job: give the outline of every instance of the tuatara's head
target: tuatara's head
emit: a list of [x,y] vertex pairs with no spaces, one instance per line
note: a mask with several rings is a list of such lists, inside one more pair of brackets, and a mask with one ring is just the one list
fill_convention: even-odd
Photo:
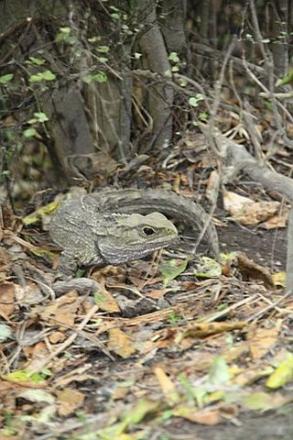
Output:
[[141,258],[151,253],[156,250],[163,248],[171,244],[178,236],[178,232],[174,224],[170,221],[162,214],[158,212],[155,212],[147,215],[133,214],[128,215],[124,214],[111,215],[111,221],[108,222],[105,217],[106,233],[98,236],[97,246],[102,257],[108,262],[112,264],[118,264],[124,262]]

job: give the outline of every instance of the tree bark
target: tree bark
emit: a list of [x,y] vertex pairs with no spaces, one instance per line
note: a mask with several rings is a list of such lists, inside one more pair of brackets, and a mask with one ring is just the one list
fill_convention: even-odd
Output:
[[[168,55],[162,34],[158,25],[156,9],[156,4],[154,0],[140,0],[138,11],[142,18],[144,25],[144,30],[139,42],[147,67],[153,72],[160,74],[162,78],[171,73],[171,67],[168,59]],[[172,135],[172,114],[171,112],[173,104],[174,96],[173,88],[163,83],[163,79],[161,83],[155,83],[148,89],[149,99],[149,112],[152,118],[153,128],[152,132],[154,140],[151,146],[160,147],[165,147],[169,145]]]

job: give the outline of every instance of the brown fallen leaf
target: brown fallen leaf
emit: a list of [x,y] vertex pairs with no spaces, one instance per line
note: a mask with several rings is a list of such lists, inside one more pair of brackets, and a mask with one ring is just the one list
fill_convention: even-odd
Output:
[[255,202],[248,198],[235,193],[234,192],[226,191],[224,194],[224,205],[225,209],[229,212],[233,219],[245,225],[256,225],[262,222],[266,221],[277,213],[280,207],[280,203],[276,201],[268,202],[264,201],[260,202]]
[[[6,249],[1,247],[0,250],[0,271],[3,272],[6,266],[8,267],[11,262],[11,256]],[[2,241],[3,235],[3,231],[0,225],[0,242]]]
[[278,339],[278,335],[280,331],[282,321],[280,319],[273,328],[256,328],[253,326],[249,329],[248,333],[248,337],[247,337],[251,354],[253,359],[256,360],[262,358],[276,343]]
[[26,356],[29,360],[26,364],[25,367],[30,371],[34,371],[34,370],[39,364],[43,362],[43,360],[47,358],[49,354],[49,351],[47,345],[43,342],[39,342],[32,346],[30,346],[24,347],[23,350]]
[[234,322],[223,322],[201,323],[197,323],[189,325],[187,329],[179,335],[179,340],[186,337],[200,338],[215,334],[233,330],[237,329],[241,329],[245,328],[247,324],[243,321],[236,321]]
[[274,286],[277,287],[286,287],[286,272],[282,271],[281,272],[277,272],[272,274],[272,281]]
[[273,369],[272,367],[268,367],[264,368],[262,364],[262,366],[258,368],[253,367],[251,368],[246,368],[234,377],[233,376],[232,382],[242,387],[246,385],[250,385],[254,383],[260,379],[267,376],[272,373]]
[[15,296],[18,303],[23,306],[26,305],[31,305],[42,304],[44,299],[44,297],[41,291],[39,286],[35,283],[31,281],[29,281],[24,285],[15,284]]
[[120,312],[120,308],[117,302],[109,291],[105,288],[101,288],[94,296],[95,302],[99,307],[100,310],[105,312],[112,313],[116,313]]
[[66,337],[67,336],[63,333],[59,331],[54,331],[54,332],[50,334],[48,338],[51,344],[56,344],[64,341]]
[[104,275],[102,275],[96,272],[97,273],[94,273],[92,277],[99,285],[99,289],[95,294],[94,296],[95,302],[99,307],[99,309],[105,312],[112,313],[118,313],[120,312],[120,308],[117,302],[109,291],[105,286],[106,281]]
[[248,258],[246,254],[241,252],[237,252],[236,257],[237,255],[238,267],[239,271],[246,279],[251,280],[251,279],[263,281],[266,287],[273,287],[273,282],[271,273],[268,269],[256,263],[251,259]]
[[121,357],[125,359],[131,356],[136,351],[133,342],[129,336],[121,330],[118,328],[113,328],[108,331],[109,337],[108,344],[107,344],[109,349],[117,354]]
[[15,307],[15,286],[13,283],[5,282],[0,285],[0,316],[6,320],[9,320],[9,317],[13,314]]
[[145,296],[146,296],[153,299],[158,299],[163,298],[167,291],[167,289],[163,288],[161,289],[153,289],[147,292]]
[[263,223],[262,222],[259,226],[264,229],[268,230],[280,228],[285,228],[287,224],[288,218],[288,212],[287,210],[280,214],[275,215]]
[[179,396],[176,390],[176,386],[175,385],[172,381],[167,375],[165,371],[160,367],[158,366],[154,368],[154,372],[159,383],[163,393],[168,402],[169,403],[173,404],[179,401]]
[[57,392],[57,402],[58,414],[61,416],[67,416],[71,414],[75,411],[80,407],[81,407],[84,401],[85,397],[82,393],[74,389],[70,388],[65,388],[64,390]]
[[72,291],[62,296],[53,302],[52,302],[46,307],[45,307],[41,313],[41,317],[46,321],[52,320],[54,324],[65,324],[67,328],[73,326],[78,308],[80,304],[79,297],[76,291]]
[[176,345],[177,349],[184,350],[188,349],[194,345],[195,339],[199,339],[225,332],[230,331],[237,329],[241,329],[245,328],[247,324],[243,321],[236,321],[234,322],[219,322],[197,323],[199,322],[192,323],[187,326],[178,328],[169,328],[162,331],[158,331],[157,334],[158,338],[155,343],[156,347],[160,349]]
[[194,408],[182,405],[175,408],[172,412],[174,416],[181,417],[192,422],[205,425],[212,426],[219,424],[221,421],[221,417],[219,409],[209,409],[197,410]]
[[218,194],[219,185],[220,179],[219,173],[215,170],[213,171],[212,171],[209,177],[206,190],[206,196],[209,201],[213,204],[217,200]]

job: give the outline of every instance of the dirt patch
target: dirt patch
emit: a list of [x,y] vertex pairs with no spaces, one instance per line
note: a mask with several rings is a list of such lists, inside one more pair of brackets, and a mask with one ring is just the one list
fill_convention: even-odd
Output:
[[247,228],[239,225],[235,223],[229,222],[226,227],[218,228],[219,240],[223,252],[229,251],[239,251],[244,252],[251,258],[260,264],[267,266],[273,270],[284,270],[286,262],[286,230],[281,229],[266,231],[268,230]]
[[[208,427],[189,425],[190,431],[188,430],[188,426],[184,424],[184,431],[180,430],[181,438],[185,433],[186,435],[185,439],[210,440],[245,440],[249,439],[258,440],[291,440],[293,437],[292,406],[291,415],[289,409],[287,414],[278,414],[271,412],[261,416],[257,416],[250,414],[241,416],[241,426],[234,426],[230,424],[220,425],[213,427]],[[176,433],[174,428],[174,440],[178,434],[179,436],[179,429]]]

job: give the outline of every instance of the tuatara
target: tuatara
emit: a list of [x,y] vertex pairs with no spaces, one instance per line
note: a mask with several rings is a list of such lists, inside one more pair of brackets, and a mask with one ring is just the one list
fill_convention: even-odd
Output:
[[168,246],[176,241],[178,234],[176,226],[164,216],[172,217],[188,226],[193,230],[199,231],[206,227],[206,235],[213,252],[217,256],[219,251],[217,234],[215,228],[209,221],[209,217],[199,205],[170,191],[154,190],[124,189],[120,190],[106,190],[88,195],[77,196],[67,200],[63,203],[51,221],[49,229],[52,240],[63,249],[61,256],[61,272],[72,272],[78,266],[116,264],[144,257],[155,250]]

